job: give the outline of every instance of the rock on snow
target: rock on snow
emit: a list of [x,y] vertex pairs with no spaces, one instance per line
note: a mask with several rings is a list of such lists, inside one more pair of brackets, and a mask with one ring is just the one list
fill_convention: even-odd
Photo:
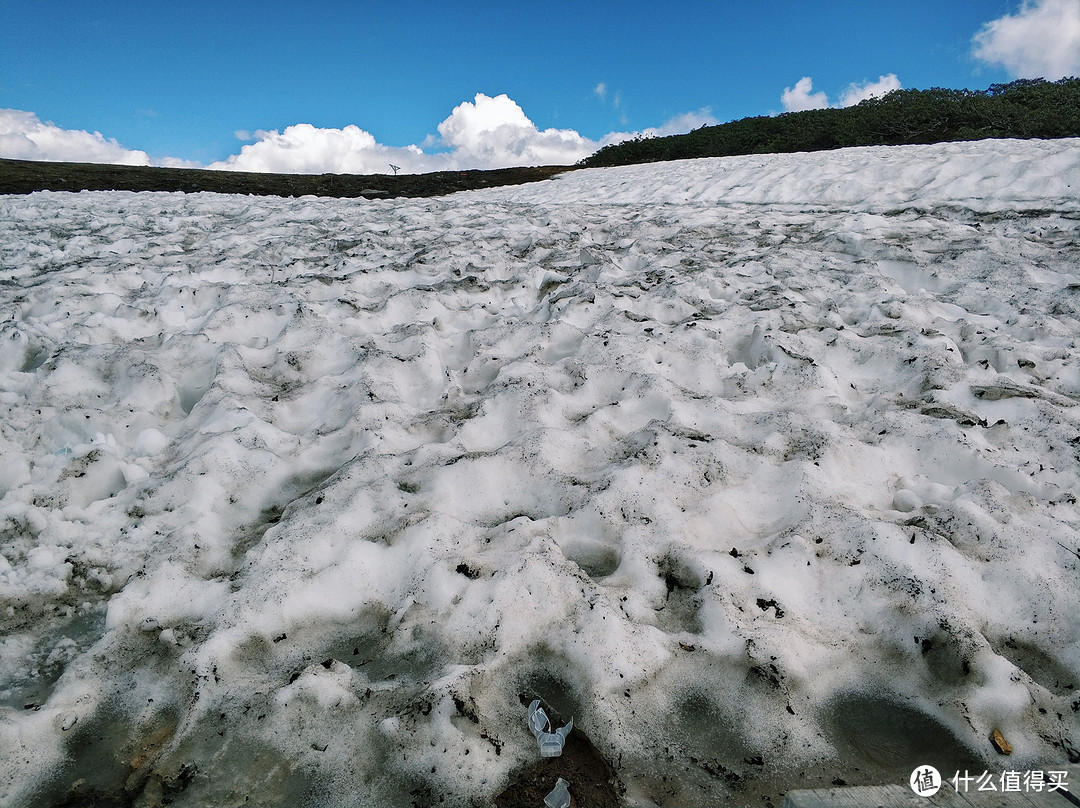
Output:
[[205,194],[43,193],[0,200],[0,801],[15,806],[54,804],[72,789],[179,804],[483,805],[538,754],[522,705],[537,696],[581,728],[618,771],[628,806],[742,801],[821,776],[904,782],[915,764],[1001,768],[987,738],[998,727],[1014,748],[1009,769],[1080,758],[1080,141],[1002,141],[703,160],[573,172],[548,183],[410,201],[248,198]]

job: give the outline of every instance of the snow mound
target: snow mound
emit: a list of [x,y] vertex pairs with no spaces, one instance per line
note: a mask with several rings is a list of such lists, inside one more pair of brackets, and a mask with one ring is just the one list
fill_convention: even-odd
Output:
[[996,767],[987,737],[996,726],[1015,748],[1012,769],[1080,757],[1080,239],[1080,142],[1006,141],[709,160],[574,172],[547,183],[412,201],[241,198],[206,194],[46,193],[0,199],[0,803],[17,806],[58,804],[76,789],[184,805],[297,804],[486,805],[538,753],[524,707],[535,697],[586,734],[617,770],[629,806],[753,801],[813,770],[852,781],[906,778],[915,764]]
[[1076,154],[1080,139],[1028,141],[1001,139],[898,147],[866,147],[809,153],[759,155],[674,161],[669,163],[576,171],[557,178],[557,192],[538,184],[515,190],[498,189],[486,193],[501,199],[537,204],[596,203],[625,204],[745,203],[751,205],[819,206],[880,211],[907,208],[926,210],[949,205],[985,212],[1038,208],[1075,210],[1080,191]]

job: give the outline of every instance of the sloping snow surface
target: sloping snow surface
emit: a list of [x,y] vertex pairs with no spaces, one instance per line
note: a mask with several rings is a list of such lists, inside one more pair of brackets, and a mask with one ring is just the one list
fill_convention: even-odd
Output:
[[486,805],[538,753],[523,706],[535,694],[586,733],[617,770],[628,805],[748,804],[802,782],[905,780],[914,763],[1006,769],[986,739],[996,726],[1015,747],[1010,770],[1080,757],[1080,141],[1004,141],[705,160],[573,172],[546,183],[424,200],[267,199],[203,194],[43,193],[0,201],[0,804],[55,805],[81,780],[82,793],[126,793],[148,805]]

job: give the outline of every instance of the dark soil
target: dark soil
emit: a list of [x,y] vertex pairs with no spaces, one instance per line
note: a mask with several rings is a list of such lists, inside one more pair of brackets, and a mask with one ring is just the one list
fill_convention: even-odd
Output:
[[[574,727],[567,737],[562,755],[555,758],[541,758],[537,747],[537,760],[513,774],[509,786],[493,800],[496,808],[518,808],[522,806],[543,806],[545,797],[554,789],[559,777],[567,781],[571,799],[571,808],[618,808],[623,790],[609,764],[583,732]],[[554,726],[563,726],[569,718],[561,715],[545,702],[544,707]],[[527,703],[532,699],[523,695],[522,702]]]
[[176,168],[165,168],[0,159],[0,194],[24,194],[42,190],[63,191],[102,190],[184,192],[212,192],[289,197],[304,196],[387,198],[439,196],[465,190],[519,184],[547,179],[565,171],[573,170],[574,166],[550,166],[481,170],[454,171],[404,175],[292,174],[276,174]]

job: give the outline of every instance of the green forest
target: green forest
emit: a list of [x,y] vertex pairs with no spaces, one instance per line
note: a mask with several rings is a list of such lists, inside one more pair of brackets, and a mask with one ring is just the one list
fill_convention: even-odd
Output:
[[703,127],[686,134],[651,138],[639,138],[605,147],[579,164],[585,167],[612,166],[690,158],[813,151],[859,146],[921,144],[991,138],[1045,138],[1080,137],[1080,78],[1067,78],[1052,82],[1039,79],[992,85],[985,91],[934,88],[927,90],[900,90],[845,108],[831,108],[745,118],[721,125]]

